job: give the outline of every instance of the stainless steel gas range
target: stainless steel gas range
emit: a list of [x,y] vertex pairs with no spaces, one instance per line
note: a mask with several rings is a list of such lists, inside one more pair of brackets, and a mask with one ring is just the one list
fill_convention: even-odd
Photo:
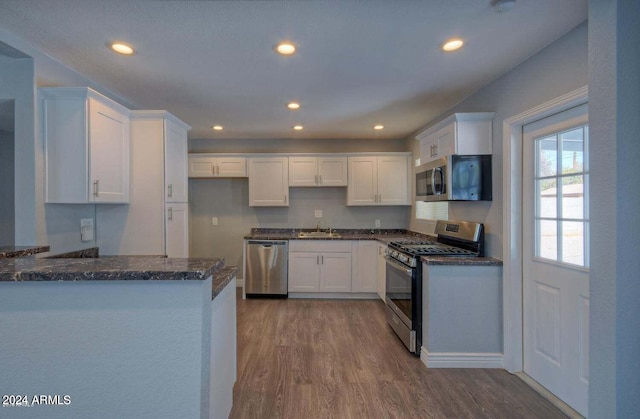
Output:
[[460,221],[437,221],[436,230],[437,238],[420,238],[390,242],[386,251],[386,290],[385,294],[387,318],[388,322],[410,352],[419,356],[422,343],[422,264],[420,260],[420,256],[476,257],[484,255],[484,224]]

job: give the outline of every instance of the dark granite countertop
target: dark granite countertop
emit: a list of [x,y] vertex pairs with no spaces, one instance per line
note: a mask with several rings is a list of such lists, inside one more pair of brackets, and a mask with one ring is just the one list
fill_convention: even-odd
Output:
[[236,278],[236,274],[239,268],[235,266],[225,266],[216,271],[213,276],[212,289],[212,299],[214,299],[232,280]]
[[34,255],[34,254],[48,252],[51,248],[48,246],[0,246],[0,259],[7,258],[15,258]]
[[124,256],[113,256],[96,258],[63,258],[45,259],[27,258],[5,259],[0,260],[0,281],[78,281],[101,280],[204,280],[224,266],[224,259],[214,258],[200,259]]
[[275,229],[253,228],[250,234],[246,235],[243,239],[260,240],[329,240],[335,241],[344,240],[376,240],[388,244],[390,241],[406,239],[410,239],[418,237],[429,237],[429,236],[401,229],[336,229],[332,231],[340,235],[340,237],[308,237],[302,238],[297,235],[301,232],[310,232],[316,230],[310,229]]
[[456,265],[461,266],[465,265],[470,266],[502,266],[503,262],[498,259],[490,257],[463,257],[455,256],[456,257],[449,256],[423,256],[419,259],[424,263],[428,265],[448,265],[452,266]]

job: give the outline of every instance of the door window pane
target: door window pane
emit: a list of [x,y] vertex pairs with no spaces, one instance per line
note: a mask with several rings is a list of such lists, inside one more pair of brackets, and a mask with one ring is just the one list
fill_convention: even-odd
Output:
[[537,222],[537,228],[539,240],[538,241],[538,252],[537,256],[548,259],[557,260],[557,221],[539,220]]
[[550,135],[545,135],[535,139],[536,163],[534,180],[535,188],[536,256],[558,262],[588,267],[588,203],[587,172],[588,162],[587,156],[588,144],[588,126],[584,125]]
[[584,245],[585,241],[584,234],[584,223],[580,222],[570,222],[566,221],[562,223],[562,261],[568,263],[583,266],[585,265],[584,254]]
[[537,157],[538,155],[537,174],[538,177],[553,176],[557,173],[557,141],[556,136],[538,139],[537,142]]
[[539,204],[538,213],[540,217],[547,218],[556,218],[557,214],[557,178],[552,178],[550,179],[536,180],[539,199]]

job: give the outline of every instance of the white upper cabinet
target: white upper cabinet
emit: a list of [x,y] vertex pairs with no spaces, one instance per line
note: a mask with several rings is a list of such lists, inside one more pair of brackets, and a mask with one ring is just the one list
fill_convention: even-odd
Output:
[[405,155],[382,155],[378,156],[355,156],[348,159],[348,181],[347,206],[394,205],[410,205],[410,157]]
[[165,136],[164,140],[165,152],[165,202],[188,202],[187,150],[187,132],[189,128],[182,123],[178,123],[170,119],[165,119],[164,124]]
[[104,96],[88,88],[40,88],[39,92],[42,103],[43,123],[43,134],[46,158],[46,203],[129,203],[129,150],[130,146],[129,119],[129,110]]
[[289,175],[288,170],[289,166],[287,157],[254,157],[248,159],[249,175],[249,206],[289,206]]
[[347,186],[347,158],[343,156],[293,156],[289,158],[289,186],[298,187],[339,186]]
[[414,137],[420,142],[420,159],[422,164],[452,154],[469,155],[492,154],[492,126],[493,112],[484,112],[482,113],[456,113]]
[[238,178],[247,177],[247,165],[245,157],[231,156],[222,156],[214,154],[194,154],[189,154],[189,171],[188,176],[191,178]]

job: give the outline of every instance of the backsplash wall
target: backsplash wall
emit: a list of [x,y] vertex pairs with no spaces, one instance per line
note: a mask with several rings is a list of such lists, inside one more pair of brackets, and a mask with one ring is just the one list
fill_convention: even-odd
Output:
[[[189,179],[190,230],[190,257],[224,257],[228,265],[242,266],[243,237],[254,227],[271,228],[315,228],[319,221],[321,228],[374,228],[377,218],[381,223],[380,228],[407,228],[412,207],[383,206],[379,207],[346,207],[346,187],[314,188],[289,188],[290,207],[248,207],[248,179]],[[314,218],[315,209],[323,210],[323,218],[319,219]],[[219,225],[213,227],[211,217],[217,217]],[[238,277],[243,276],[240,270]]]

